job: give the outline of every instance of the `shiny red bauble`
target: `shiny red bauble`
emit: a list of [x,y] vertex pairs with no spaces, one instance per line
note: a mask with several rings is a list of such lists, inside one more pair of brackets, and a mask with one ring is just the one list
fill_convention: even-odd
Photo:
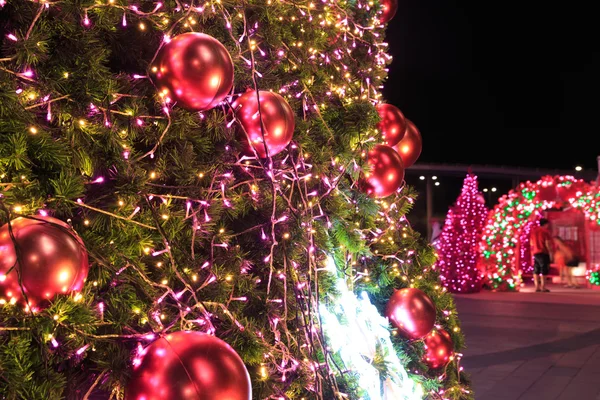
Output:
[[377,145],[369,152],[367,161],[370,168],[369,172],[365,173],[365,177],[361,179],[360,185],[361,189],[367,193],[370,197],[381,198],[386,197],[396,192],[402,184],[404,177],[404,169],[402,160],[398,154],[392,147],[384,145]]
[[[25,306],[24,292],[31,308],[43,307],[58,294],[66,294],[81,290],[87,277],[89,268],[87,252],[82,241],[69,225],[57,219],[49,217],[36,216],[31,218],[17,218],[11,221],[12,232],[18,247],[20,258],[18,262],[14,244],[9,232],[9,225],[5,224],[0,229],[0,300],[7,302],[16,302]],[[20,287],[18,274],[20,274],[23,288]]]
[[449,362],[453,354],[453,342],[448,332],[442,329],[437,329],[429,333],[424,339],[424,343],[426,352],[424,358],[424,362],[432,369],[443,367]]
[[232,347],[222,340],[204,333],[189,331],[182,331],[172,333],[155,341],[145,349],[140,358],[134,360],[134,371],[125,393],[125,400],[252,400],[252,391],[250,377],[242,360]]
[[240,137],[244,144],[246,153],[253,154],[252,147],[260,158],[268,157],[264,146],[268,149],[268,156],[273,156],[284,150],[292,139],[295,127],[295,120],[293,110],[284,98],[278,94],[267,91],[259,91],[257,97],[257,92],[253,90],[248,90],[234,101],[232,106],[242,126],[244,132],[241,132]]
[[384,24],[390,21],[395,15],[398,9],[398,0],[381,0],[382,12],[381,16],[379,17],[380,23]]
[[386,315],[394,327],[398,329],[400,334],[409,339],[413,340],[422,338],[431,332],[434,326],[436,317],[436,309],[435,305],[431,299],[426,293],[419,289],[413,288],[404,288],[394,292],[387,304],[386,311]]
[[408,168],[414,164],[421,154],[422,148],[422,139],[419,131],[412,121],[406,119],[407,124],[407,128],[403,138],[396,144],[396,149],[400,155],[404,163],[404,167]]
[[203,111],[213,108],[224,100],[233,87],[234,79],[234,68],[232,59],[226,48],[216,39],[203,33],[189,32],[177,36],[172,39],[161,48],[151,69],[152,76],[160,94],[166,98],[169,98],[180,106],[191,111]]
[[376,107],[381,120],[377,126],[381,133],[387,145],[394,146],[404,137],[407,126],[406,120],[402,112],[395,106],[388,104],[381,104]]

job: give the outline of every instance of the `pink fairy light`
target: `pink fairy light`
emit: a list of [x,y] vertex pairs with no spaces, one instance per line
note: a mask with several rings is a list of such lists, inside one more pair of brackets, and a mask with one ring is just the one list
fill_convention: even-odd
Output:
[[53,337],[52,336],[51,342],[53,347],[56,348],[60,345],[59,344],[57,340]]
[[12,40],[13,41],[18,41],[18,38],[13,34],[11,33],[6,35],[8,39]]
[[30,78],[34,75],[32,70],[30,69],[25,70],[22,74],[23,75],[26,77]]
[[100,177],[102,176],[99,177],[93,181],[91,182],[94,183],[103,183],[104,181],[104,177]]
[[76,353],[78,355],[80,355],[84,353],[87,348],[89,348],[89,344],[87,345],[85,345],[77,350]]

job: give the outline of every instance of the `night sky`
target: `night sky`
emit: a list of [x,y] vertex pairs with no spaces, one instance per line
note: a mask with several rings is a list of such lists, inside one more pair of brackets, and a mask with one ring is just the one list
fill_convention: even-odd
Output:
[[600,133],[598,127],[600,112],[600,25],[591,4],[583,6],[581,2],[563,2],[552,5],[548,2],[475,2],[436,0],[400,0],[398,12],[388,26],[387,37],[393,58],[384,91],[386,101],[399,107],[420,129],[423,139],[423,152],[418,162],[506,165],[560,169],[573,169],[576,164],[589,169],[596,169],[596,156],[600,155]]

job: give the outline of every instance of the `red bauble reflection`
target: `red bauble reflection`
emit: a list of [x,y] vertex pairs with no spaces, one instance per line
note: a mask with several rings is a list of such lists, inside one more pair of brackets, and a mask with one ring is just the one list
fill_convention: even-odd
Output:
[[453,354],[453,343],[449,333],[442,329],[437,329],[428,334],[424,339],[424,343],[426,351],[424,358],[425,363],[432,369],[443,367],[449,362],[451,357]]
[[382,13],[379,19],[382,24],[389,22],[395,15],[397,11],[398,7],[398,0],[381,0]]
[[[266,158],[265,143],[268,150],[268,155],[273,156],[284,150],[292,139],[295,126],[294,112],[284,98],[277,94],[267,91],[258,91],[258,97],[256,91],[250,90],[236,99],[233,105],[237,117],[245,130],[245,135],[242,131],[240,136],[246,147],[245,152],[253,154],[250,144],[254,149],[260,158]],[[260,99],[260,116],[259,113],[259,97]],[[261,130],[261,116],[263,125]]]
[[407,126],[406,120],[402,112],[395,106],[388,104],[381,104],[376,107],[381,120],[378,124],[377,127],[381,132],[386,144],[390,146],[394,146],[404,137]]
[[396,148],[404,163],[404,167],[407,168],[413,165],[420,155],[422,148],[422,141],[421,134],[412,121],[406,119],[407,124],[407,128],[404,136],[396,146]]
[[232,347],[220,339],[200,332],[182,331],[170,334],[157,340],[145,349],[143,357],[137,366],[135,362],[133,375],[127,387],[125,395],[125,400],[251,400],[252,396],[250,377],[242,360]]
[[589,184],[582,180],[578,180],[562,179],[557,186],[557,192],[559,199],[566,204],[570,204],[570,200],[575,200],[588,192],[590,188]]
[[413,288],[404,288],[394,292],[387,303],[386,314],[393,326],[397,328],[404,337],[415,340],[422,338],[431,332],[434,326],[436,315],[436,310],[435,305],[428,295],[419,289]]
[[19,248],[22,265],[17,263],[17,255],[9,231],[8,223],[0,228],[0,299],[9,302],[18,302],[22,305],[26,305],[19,282],[17,270],[21,274],[23,289],[32,308],[43,306],[57,295],[81,290],[87,276],[89,267],[87,252],[81,240],[73,230],[65,223],[55,218],[36,216],[36,219],[24,218],[17,218],[11,221],[12,230]]
[[362,190],[372,197],[379,198],[387,197],[397,191],[400,187],[404,178],[404,169],[402,161],[398,154],[392,147],[384,145],[376,145],[368,154],[368,158],[367,162],[371,169],[361,180],[359,184]]
[[201,111],[211,109],[221,102],[232,89],[234,80],[234,69],[232,59],[226,48],[217,39],[202,33],[190,32],[176,36],[162,47],[151,70],[153,74],[155,83],[159,91],[182,107],[191,111]]

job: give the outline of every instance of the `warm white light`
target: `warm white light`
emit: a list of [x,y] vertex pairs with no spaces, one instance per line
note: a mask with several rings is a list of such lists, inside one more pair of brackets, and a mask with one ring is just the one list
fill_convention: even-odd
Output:
[[485,188],[484,187],[483,192],[488,192],[488,190],[489,189]]
[[437,180],[437,176],[433,175],[435,176],[432,176],[432,180]]
[[580,166],[576,166],[575,169],[577,171],[582,171],[583,168]]
[[[359,298],[348,287],[345,279],[338,278],[336,285],[338,292],[329,308],[322,302],[319,311],[321,316],[323,329],[327,338],[327,342],[333,353],[338,354],[344,364],[344,370],[348,370],[357,375],[359,386],[369,395],[364,397],[370,400],[420,400],[424,396],[421,385],[410,379],[391,342],[391,333],[388,320],[379,314],[375,306],[371,304],[367,292],[362,292]],[[387,376],[382,379],[377,367],[368,361],[374,359],[376,354],[383,355]],[[336,273],[335,263],[332,257],[328,257],[326,267],[328,272]]]
[[425,180],[425,176],[420,176],[419,179],[421,180]]
[[492,187],[491,190],[492,192],[496,192],[497,190],[497,188],[496,187]]
[[440,184],[440,182],[435,182],[435,186],[439,186]]

